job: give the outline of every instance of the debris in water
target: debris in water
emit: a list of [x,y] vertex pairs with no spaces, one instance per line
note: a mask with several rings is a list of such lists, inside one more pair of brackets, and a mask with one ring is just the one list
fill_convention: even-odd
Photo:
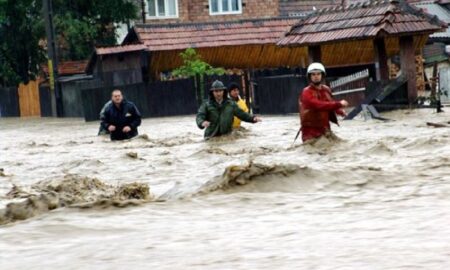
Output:
[[129,152],[125,154],[128,155],[126,156],[133,158],[133,159],[137,159],[138,158],[138,154],[135,152]]
[[142,200],[149,200],[150,198],[150,192],[149,188],[147,184],[138,183],[134,182],[136,183],[125,184],[119,187],[117,191],[115,192],[114,196],[116,199],[123,200],[133,199]]
[[288,176],[296,172],[300,167],[296,165],[279,165],[275,164],[271,165],[267,165],[256,163],[250,160],[247,165],[232,165],[227,167],[222,175],[215,178],[212,181],[208,182],[200,192],[201,193],[209,192],[214,191],[220,189],[226,189],[233,186],[240,185],[244,185],[256,178],[262,176],[280,174],[278,175]]
[[431,126],[436,128],[449,127],[450,127],[450,126],[446,124],[438,123],[426,122],[427,126]]
[[149,141],[150,141],[150,139],[148,135],[146,134],[141,134],[143,135],[139,135],[139,138]]
[[2,168],[0,168],[0,176],[4,177],[8,176],[4,173],[4,169]]
[[84,177],[75,175],[67,175],[62,179],[38,182],[32,186],[29,193],[25,192],[15,185],[7,195],[11,198],[27,198],[21,202],[9,203],[6,208],[0,210],[0,225],[5,224],[19,220],[24,220],[61,207],[67,207],[90,208],[96,206],[107,206],[122,207],[140,204],[151,201],[154,199],[147,184],[141,183],[129,183],[116,187],[106,184],[95,178]]
[[6,195],[6,197],[11,199],[16,198],[26,198],[30,196],[31,194],[27,192],[26,192],[19,187],[15,185],[14,184],[12,188]]

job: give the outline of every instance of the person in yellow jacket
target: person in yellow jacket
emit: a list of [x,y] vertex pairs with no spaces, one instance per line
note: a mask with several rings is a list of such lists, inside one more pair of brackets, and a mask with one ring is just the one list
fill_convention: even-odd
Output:
[[[237,104],[240,109],[247,113],[249,112],[249,110],[246,104],[245,100],[241,99],[239,95],[239,85],[235,83],[231,83],[228,88],[229,91],[228,92],[231,100],[233,100]],[[235,117],[234,116],[233,125],[233,129],[235,129],[239,128],[241,124],[241,120],[239,118]]]

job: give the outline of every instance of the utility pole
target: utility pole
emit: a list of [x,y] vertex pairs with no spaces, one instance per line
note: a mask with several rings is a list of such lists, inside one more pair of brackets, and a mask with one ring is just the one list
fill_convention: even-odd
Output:
[[56,47],[55,35],[53,21],[53,17],[52,0],[43,0],[43,13],[45,21],[47,40],[48,64],[49,79],[49,83],[51,91],[51,96],[52,116],[62,116],[60,104],[60,94],[59,87],[57,82],[58,76],[58,72],[57,68],[58,64],[57,60]]
[[141,0],[141,4],[142,18],[142,23],[145,24],[146,22],[146,17],[145,4],[145,0]]

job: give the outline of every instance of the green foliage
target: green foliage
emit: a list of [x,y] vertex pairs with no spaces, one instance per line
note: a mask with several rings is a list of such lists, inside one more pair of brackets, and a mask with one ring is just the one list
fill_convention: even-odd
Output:
[[137,8],[134,4],[127,0],[79,0],[75,1],[65,0],[53,0],[54,17],[56,32],[58,38],[60,58],[64,59],[77,60],[88,58],[91,53],[94,46],[107,46],[116,44],[116,37],[115,32],[117,23],[126,23],[131,19],[135,19],[137,15]]
[[[56,40],[58,47],[58,60],[74,60],[87,59],[92,52],[94,46],[116,45],[115,24],[129,21],[137,17],[137,8],[130,0],[53,0],[53,9]],[[0,0],[0,84],[7,85],[15,85],[21,81],[26,82],[36,76],[39,70],[39,65],[46,62],[45,58],[46,52],[44,47],[46,43],[46,37],[44,20],[42,12],[42,0]]]
[[[183,65],[180,67],[172,71],[172,75],[180,77],[196,77],[195,83],[196,93],[198,103],[201,104],[202,100],[205,91],[204,86],[204,79],[206,75],[223,75],[226,71],[222,68],[215,68],[201,59],[201,56],[192,48],[188,48],[183,52],[179,54],[183,60]],[[199,78],[200,84],[197,84],[197,78]]]
[[183,60],[183,65],[180,67],[172,71],[173,76],[188,77],[193,77],[198,75],[202,76],[207,75],[223,75],[226,71],[222,68],[214,68],[209,64],[203,61],[201,58],[193,48],[188,48],[183,52],[179,54]]
[[20,81],[26,82],[35,77],[38,71],[38,65],[45,60],[43,49],[38,45],[41,38],[45,32],[41,12],[41,2],[32,0],[22,0],[18,1],[10,0],[0,0],[0,82],[5,85],[15,85]]

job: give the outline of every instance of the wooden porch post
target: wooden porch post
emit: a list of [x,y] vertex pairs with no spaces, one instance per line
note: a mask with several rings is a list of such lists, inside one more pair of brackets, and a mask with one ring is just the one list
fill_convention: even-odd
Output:
[[402,74],[407,78],[408,101],[410,105],[417,99],[416,76],[416,68],[414,48],[413,40],[413,36],[407,36],[403,37],[400,37],[400,43],[399,41],[400,49],[400,61]]
[[379,81],[387,81],[389,78],[388,68],[387,61],[387,55],[386,51],[384,38],[379,38],[381,39],[376,39],[373,41],[375,58],[376,80]]
[[308,49],[308,57],[309,63],[316,62],[321,62],[321,49],[320,45],[316,45],[314,46],[309,46]]

